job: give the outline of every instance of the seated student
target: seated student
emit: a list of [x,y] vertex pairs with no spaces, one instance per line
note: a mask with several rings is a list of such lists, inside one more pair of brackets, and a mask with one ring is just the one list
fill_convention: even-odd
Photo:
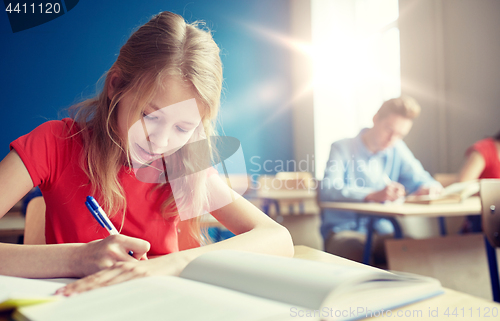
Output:
[[[466,150],[466,161],[459,174],[459,180],[460,182],[478,179],[500,179],[500,131],[493,137],[491,137],[478,141]],[[468,216],[461,230],[462,233],[482,230],[481,229],[481,217],[476,215],[472,216]]]
[[[220,208],[209,205],[219,201],[217,192],[228,188],[213,171],[192,171],[193,163],[207,161],[198,159],[197,151],[182,147],[189,143],[202,140],[213,133],[213,124],[218,112],[223,77],[219,49],[209,32],[185,22],[181,16],[168,12],[161,12],[131,35],[108,73],[101,94],[78,105],[73,118],[47,122],[12,143],[10,152],[0,164],[0,218],[34,186],[39,186],[46,203],[46,245],[0,244],[0,274],[31,278],[86,277],[60,290],[65,295],[148,275],[177,275],[192,260],[204,252],[222,249],[236,249],[288,256],[294,255],[290,233],[242,197]],[[181,211],[190,211],[195,218],[209,208],[212,215],[238,236],[218,243],[179,252],[176,227]],[[87,195],[94,195],[121,234],[112,236],[96,222],[84,203]],[[200,238],[199,221],[193,220],[192,235]],[[161,168],[174,168],[169,173]]]
[[466,155],[467,159],[465,164],[462,168],[459,175],[459,182],[477,179],[500,178],[500,131],[496,135],[496,136],[483,139],[477,142],[466,150]]
[[[407,135],[411,128],[414,120],[419,114],[421,108],[413,98],[407,97],[401,97],[385,101],[373,118],[373,127],[362,130],[356,137],[341,140],[333,143],[327,164],[320,194],[321,201],[358,202],[378,202],[395,201],[407,194],[421,194],[438,193],[442,188],[422,166],[402,140]],[[344,230],[355,230],[361,232],[366,232],[366,219],[359,219],[356,213],[336,210],[329,210],[324,212],[322,219],[321,232],[325,241],[325,249],[328,250],[334,234]],[[380,234],[393,234],[393,225],[387,220],[383,219],[375,222],[375,231]]]

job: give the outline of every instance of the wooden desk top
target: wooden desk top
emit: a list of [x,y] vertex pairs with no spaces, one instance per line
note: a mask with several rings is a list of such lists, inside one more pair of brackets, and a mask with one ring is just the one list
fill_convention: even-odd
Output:
[[[500,315],[500,304],[480,298],[448,289],[445,289],[445,293],[441,295],[396,309],[391,310],[393,316],[385,315],[375,318],[369,318],[370,320],[375,319],[387,320],[387,319],[416,321],[431,320],[458,320],[462,321],[477,320],[497,320]],[[362,266],[368,268],[373,268],[368,266],[317,250],[304,246],[295,246],[295,253],[294,258],[298,258],[353,266]],[[448,315],[445,314],[448,308]]]
[[451,216],[456,216],[477,215],[481,213],[481,205],[479,197],[470,197],[462,202],[453,204],[413,204],[409,203],[397,204],[366,203],[346,202],[323,202],[319,205],[324,209],[332,209],[354,211],[360,213],[371,215],[396,216],[402,217],[407,216],[421,216],[428,217]]
[[304,200],[313,199],[316,197],[316,191],[304,189],[305,190],[270,190],[268,191],[260,190],[253,194],[248,196],[249,198],[253,198],[270,199],[280,201],[300,201]]

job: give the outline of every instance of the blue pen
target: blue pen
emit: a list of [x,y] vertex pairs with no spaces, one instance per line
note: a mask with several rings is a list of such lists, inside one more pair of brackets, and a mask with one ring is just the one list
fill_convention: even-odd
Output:
[[[92,196],[87,196],[87,200],[86,200],[85,204],[93,216],[98,222],[98,223],[108,231],[110,235],[118,235],[119,233],[111,222],[106,214],[97,202]],[[129,251],[128,253],[129,255],[133,256],[133,251]]]
[[89,211],[100,225],[104,228],[106,228],[105,227],[102,221],[99,216],[95,211],[91,204],[86,201],[85,204],[87,207]]

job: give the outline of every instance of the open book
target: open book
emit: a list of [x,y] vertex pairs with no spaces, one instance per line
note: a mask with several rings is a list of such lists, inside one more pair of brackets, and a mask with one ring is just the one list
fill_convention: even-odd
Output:
[[179,277],[161,276],[142,278],[95,290],[53,302],[19,308],[14,314],[15,320],[50,321],[83,320],[151,320],[155,319],[170,320],[266,320],[270,321],[303,319],[308,320],[353,320],[368,317],[374,314],[437,295],[444,292],[438,280],[412,275],[398,275],[367,266],[350,266],[227,250],[205,253],[193,261],[186,267]]
[[410,195],[406,197],[405,202],[410,203],[426,204],[455,203],[459,203],[463,201],[463,200],[476,194],[479,192],[479,180],[472,180],[474,181],[461,182],[452,184],[448,186],[443,190],[441,194],[435,196],[423,195]]

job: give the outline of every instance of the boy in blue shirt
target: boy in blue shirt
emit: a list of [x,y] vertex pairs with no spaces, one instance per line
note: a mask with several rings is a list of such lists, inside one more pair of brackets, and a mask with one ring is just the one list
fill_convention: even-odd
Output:
[[[356,202],[379,202],[396,201],[402,198],[407,194],[417,194],[422,195],[439,193],[442,188],[422,166],[402,140],[407,135],[411,128],[414,120],[419,115],[421,108],[413,98],[407,97],[402,97],[385,101],[373,119],[373,127],[363,129],[356,137],[345,139],[332,143],[330,155],[326,168],[320,195],[321,201]],[[357,219],[357,214],[352,212],[335,210],[328,210],[323,213],[321,231],[325,241],[334,233],[345,230],[353,230],[366,233],[366,219]],[[378,234],[393,234],[393,228],[391,223],[383,218],[375,222],[375,229]]]

